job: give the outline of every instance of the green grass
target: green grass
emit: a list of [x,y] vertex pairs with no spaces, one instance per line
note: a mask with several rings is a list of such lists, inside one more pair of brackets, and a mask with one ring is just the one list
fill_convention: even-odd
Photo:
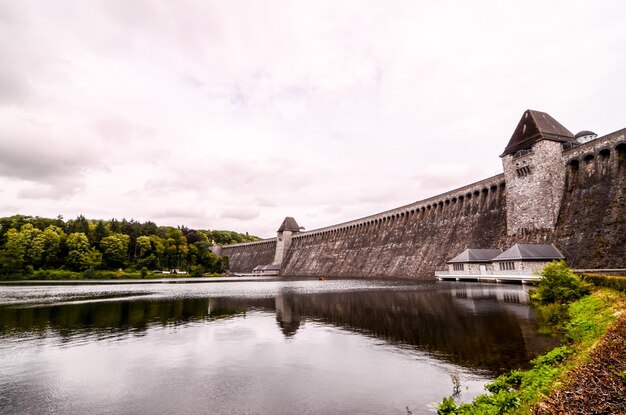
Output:
[[499,377],[485,387],[489,393],[478,396],[470,403],[457,405],[451,396],[438,405],[438,414],[528,414],[532,406],[538,403],[552,391],[559,387],[569,371],[587,361],[590,353],[596,343],[604,336],[609,325],[616,319],[615,312],[625,308],[626,296],[613,290],[602,288],[568,305],[568,318],[562,325],[568,343],[532,360],[533,367],[526,371],[515,370]]
[[[142,279],[177,278],[181,278],[192,277],[188,274],[164,274],[148,272],[143,278],[141,271],[130,270],[124,271],[117,271],[101,270],[78,272],[66,270],[36,270],[31,273],[23,275],[19,274],[7,276],[4,280],[15,281],[60,280],[87,280],[91,279],[98,280]],[[211,273],[213,274],[204,274],[204,277],[218,277],[223,275],[221,274]]]

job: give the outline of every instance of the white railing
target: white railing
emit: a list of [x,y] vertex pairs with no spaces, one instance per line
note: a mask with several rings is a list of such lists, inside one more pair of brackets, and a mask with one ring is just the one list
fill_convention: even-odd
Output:
[[540,276],[533,274],[531,271],[521,270],[470,270],[461,270],[457,271],[435,271],[435,275],[439,277],[439,276],[444,277],[448,276],[452,277],[463,276],[471,277],[490,276],[500,276],[504,275],[517,276],[522,276],[535,277],[540,278]]

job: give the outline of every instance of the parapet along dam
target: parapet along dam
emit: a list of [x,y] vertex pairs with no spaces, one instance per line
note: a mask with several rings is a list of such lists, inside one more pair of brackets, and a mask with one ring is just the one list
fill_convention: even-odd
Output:
[[229,257],[230,271],[234,273],[252,273],[255,269],[260,273],[289,276],[368,277],[394,277],[418,279],[435,279],[435,270],[447,268],[445,262],[467,248],[484,249],[505,249],[517,243],[554,244],[572,267],[580,268],[626,268],[626,200],[625,196],[626,128],[601,137],[590,131],[582,131],[575,135],[548,114],[540,111],[526,110],[501,155],[504,173],[408,205],[336,225],[303,232],[294,218],[287,217],[279,228],[276,237],[248,243],[213,247],[215,252]]

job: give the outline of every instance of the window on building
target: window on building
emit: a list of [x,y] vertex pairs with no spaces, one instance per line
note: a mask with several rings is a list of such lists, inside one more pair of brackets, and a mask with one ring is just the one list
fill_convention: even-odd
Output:
[[461,271],[464,270],[464,266],[465,265],[456,263],[454,264],[453,265],[453,270],[457,271]]
[[518,177],[524,177],[530,174],[531,172],[531,170],[529,166],[523,166],[516,169],[516,170]]
[[508,261],[506,262],[500,262],[499,265],[499,269],[502,270],[513,270],[515,269],[514,262],[510,262]]

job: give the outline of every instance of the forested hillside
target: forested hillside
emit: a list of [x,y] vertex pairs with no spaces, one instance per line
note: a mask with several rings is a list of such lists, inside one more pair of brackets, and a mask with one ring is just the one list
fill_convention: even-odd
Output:
[[26,275],[40,269],[61,269],[73,271],[84,271],[128,269],[147,269],[151,270],[176,269],[192,271],[196,274],[222,272],[227,265],[227,258],[217,258],[210,250],[210,246],[253,241],[260,238],[230,231],[190,229],[184,226],[179,227],[159,226],[150,221],[142,223],[132,220],[90,220],[81,215],[65,222],[61,216],[55,219],[16,215],[9,217],[0,218],[0,268],[1,276],[20,274]]

